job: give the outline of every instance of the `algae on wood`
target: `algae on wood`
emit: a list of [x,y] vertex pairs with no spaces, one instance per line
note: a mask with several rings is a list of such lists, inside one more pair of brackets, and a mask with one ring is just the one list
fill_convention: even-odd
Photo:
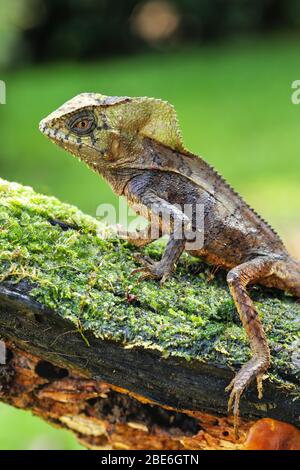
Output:
[[[30,188],[0,180],[0,335],[14,341],[22,339],[24,348],[38,353],[43,349],[48,358],[57,363],[65,355],[68,363],[90,375],[144,396],[158,403],[179,409],[206,410],[225,414],[227,397],[224,388],[234,371],[250,358],[250,348],[227,287],[224,273],[219,272],[212,278],[213,269],[186,254],[182,256],[175,274],[161,289],[156,281],[145,281],[138,285],[130,273],[136,266],[131,254],[137,249],[116,237],[111,230],[78,210],[53,198],[37,194]],[[299,383],[300,305],[289,296],[275,291],[253,287],[251,292],[262,319],[271,347],[272,363],[268,378],[265,382],[265,397],[260,403],[256,397],[255,387],[251,387],[241,402],[241,414],[245,416],[273,416],[299,425]],[[13,312],[17,312],[20,322],[22,307],[43,317],[42,326],[31,319],[31,329],[24,314],[22,328],[14,328]],[[161,255],[161,243],[154,243],[143,251],[155,258]],[[54,330],[47,330],[48,323]]]

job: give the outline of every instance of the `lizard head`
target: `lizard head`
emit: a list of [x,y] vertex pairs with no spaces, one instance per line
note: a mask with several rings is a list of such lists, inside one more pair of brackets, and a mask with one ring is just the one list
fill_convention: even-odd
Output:
[[183,150],[176,114],[173,107],[165,101],[147,98],[111,97],[94,93],[82,93],[67,102],[40,122],[40,130],[54,142],[82,160],[93,169],[101,173],[104,169],[126,167],[133,165],[143,152],[144,138],[150,138],[176,150]]
[[39,127],[40,131],[61,147],[82,160],[95,170],[100,170],[101,166],[109,164],[117,149],[119,138],[119,133],[117,130],[117,123],[112,121],[112,117],[108,111],[110,106],[119,102],[124,102],[127,98],[111,98],[95,93],[83,93],[68,101],[40,122]]

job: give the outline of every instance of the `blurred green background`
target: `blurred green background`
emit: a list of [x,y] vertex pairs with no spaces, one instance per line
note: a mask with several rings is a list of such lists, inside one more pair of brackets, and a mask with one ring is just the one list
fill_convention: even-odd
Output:
[[[33,186],[37,190],[69,202],[94,216],[98,203],[109,202],[116,204],[117,199],[105,183],[82,164],[44,138],[38,131],[38,121],[72,96],[85,91],[94,91],[109,95],[154,96],[169,100],[177,109],[187,148],[205,157],[279,231],[294,255],[300,257],[300,205],[299,106],[291,104],[292,82],[300,78],[299,47],[300,3],[295,0],[235,0],[231,2],[218,0],[146,1],[65,0],[0,0],[0,80],[6,81],[6,105],[0,105],[0,177]],[[47,448],[63,449],[80,448],[70,434],[52,428],[28,413],[0,405],[0,449]]]

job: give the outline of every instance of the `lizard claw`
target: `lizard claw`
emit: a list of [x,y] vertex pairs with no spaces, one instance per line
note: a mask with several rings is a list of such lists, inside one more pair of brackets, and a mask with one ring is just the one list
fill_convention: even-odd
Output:
[[133,256],[139,263],[143,264],[143,266],[135,269],[131,272],[131,276],[138,273],[141,273],[137,281],[139,283],[144,280],[149,279],[153,279],[160,280],[161,287],[169,277],[171,273],[165,269],[161,262],[155,262],[149,256],[142,257],[139,253],[135,253]]
[[166,272],[162,277],[160,281],[160,286],[163,286],[166,281],[170,278],[170,274],[172,273]]
[[238,439],[239,435],[238,429],[239,425],[239,411],[240,399],[243,393],[247,386],[251,383],[254,378],[257,382],[258,395],[258,399],[262,398],[262,383],[265,377],[263,373],[256,370],[259,369],[263,370],[260,358],[253,358],[247,363],[246,363],[226,388],[225,391],[230,393],[228,404],[228,413],[233,412],[235,437]]
[[148,256],[143,256],[139,253],[135,253],[132,255],[135,260],[146,267],[152,266],[154,263],[154,261]]
[[144,267],[136,268],[129,274],[134,275],[138,273],[141,273],[137,280],[137,283],[139,283],[144,280],[149,279],[159,279],[159,276],[154,273],[151,269],[145,266]]
[[140,268],[135,268],[135,269],[131,271],[130,275],[134,275],[141,272],[145,271],[145,267],[138,267]]
[[235,438],[238,439],[239,437],[239,415],[240,399],[245,387],[236,385],[236,376],[226,388],[225,391],[227,392],[231,391],[230,396],[228,402],[228,413],[229,413],[233,412],[234,424],[234,428]]
[[263,380],[265,380],[267,376],[263,374],[261,374],[256,377],[257,384],[258,398],[261,399],[263,398]]

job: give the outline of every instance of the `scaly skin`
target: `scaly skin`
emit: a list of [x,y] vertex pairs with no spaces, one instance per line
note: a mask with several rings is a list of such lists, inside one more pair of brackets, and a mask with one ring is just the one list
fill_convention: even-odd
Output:
[[[137,236],[127,233],[126,238],[137,246],[142,247],[165,234],[170,236],[162,259],[158,262],[137,256],[143,266],[133,271],[140,274],[139,281],[149,278],[158,279],[163,283],[171,274],[181,254],[185,250],[216,266],[221,266],[229,271],[227,279],[236,307],[248,336],[253,355],[250,361],[244,365],[227,388],[230,392],[229,411],[233,410],[236,433],[238,429],[239,404],[242,393],[253,380],[257,380],[259,396],[262,397],[262,378],[270,363],[270,353],[265,333],[254,305],[247,292],[247,285],[255,283],[286,290],[300,299],[300,263],[290,257],[278,235],[257,213],[253,211],[216,171],[203,160],[187,151],[183,146],[175,110],[168,102],[147,98],[110,97],[92,93],[84,93],[70,100],[40,123],[40,130],[56,143],[83,161],[107,180],[117,195],[125,195],[130,206],[150,221],[148,228]],[[203,245],[194,247],[189,242],[189,233],[204,233]],[[203,209],[203,226],[199,227],[196,220]],[[187,203],[191,209],[188,216],[184,210]]]

